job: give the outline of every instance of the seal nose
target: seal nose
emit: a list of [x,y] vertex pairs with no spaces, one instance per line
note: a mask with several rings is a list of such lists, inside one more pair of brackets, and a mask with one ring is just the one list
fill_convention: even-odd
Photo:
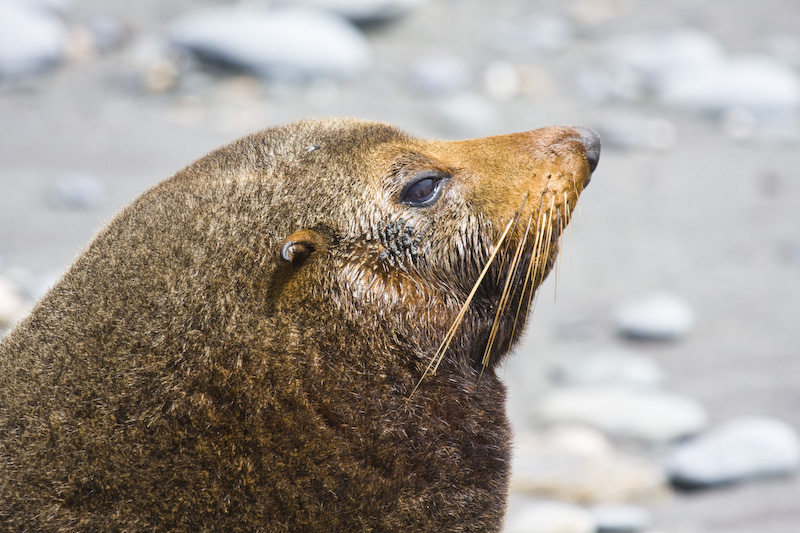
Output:
[[579,140],[583,143],[588,164],[589,164],[590,172],[594,172],[598,164],[601,150],[601,140],[599,135],[595,131],[587,127],[577,126],[573,128],[575,129],[579,136]]

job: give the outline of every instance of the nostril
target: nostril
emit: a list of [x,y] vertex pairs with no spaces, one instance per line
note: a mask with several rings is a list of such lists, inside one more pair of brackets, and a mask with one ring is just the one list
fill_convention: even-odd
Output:
[[596,168],[598,164],[601,150],[601,140],[599,135],[593,130],[587,127],[578,126],[573,128],[579,135],[579,138],[585,148],[586,157],[590,168],[590,172],[593,172]]

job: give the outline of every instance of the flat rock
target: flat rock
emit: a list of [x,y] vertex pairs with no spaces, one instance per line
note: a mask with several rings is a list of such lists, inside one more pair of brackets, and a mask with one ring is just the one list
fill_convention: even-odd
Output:
[[348,19],[357,24],[363,24],[384,23],[405,15],[423,4],[425,0],[281,0],[285,4],[308,6],[332,12]]
[[753,56],[728,59],[691,69],[684,69],[675,72],[661,80],[656,88],[659,100],[668,105],[687,108],[705,112],[717,113],[731,109],[744,108],[765,114],[767,117],[777,110],[790,109],[800,106],[800,76],[788,65],[777,59],[765,56]]
[[12,282],[4,277],[0,277],[0,330],[8,328],[25,316],[28,310],[28,304],[22,294],[21,290]]
[[544,397],[541,407],[541,416],[544,421],[552,424],[568,422],[585,423],[613,437],[658,444],[697,434],[707,426],[707,416],[705,410],[698,402],[681,395],[665,391],[619,386],[588,386],[557,389]]
[[78,174],[69,174],[60,178],[51,185],[47,192],[47,201],[51,208],[61,210],[91,210],[99,208],[105,200],[105,190],[101,181],[93,176]]
[[694,314],[688,303],[678,296],[664,292],[655,292],[630,299],[619,305],[616,311],[616,324],[619,332],[624,336],[632,338],[646,340],[671,341],[683,338],[691,331],[694,325]]
[[716,39],[703,32],[685,29],[673,30],[625,36],[612,40],[605,48],[601,60],[579,76],[578,82],[582,93],[591,100],[612,100],[637,101],[652,98],[665,106],[682,108],[707,113],[720,113],[731,109],[744,108],[764,115],[767,120],[783,116],[787,110],[797,109],[800,105],[800,75],[786,62],[778,56],[730,56]]
[[371,61],[371,49],[364,35],[356,28],[339,16],[320,10],[295,8],[271,9],[244,6],[240,7],[219,7],[190,14],[174,23],[168,33],[172,42],[206,60],[255,73],[262,76],[289,80],[353,76],[367,67]]
[[650,358],[637,352],[621,349],[610,349],[558,361],[553,367],[551,373],[553,380],[560,384],[573,385],[627,385],[647,387],[657,387],[663,385],[666,381],[666,376],[661,368]]
[[549,498],[585,504],[591,504],[652,499],[663,494],[667,485],[666,479],[660,468],[641,459],[615,450],[606,437],[596,430],[580,425],[562,425],[553,428],[541,436],[529,433],[522,433],[515,438],[511,484],[512,490],[545,498]]
[[468,65],[464,61],[457,57],[449,55],[438,54],[419,58],[411,67],[411,82],[414,89],[418,92],[428,95],[442,96],[457,93],[465,90],[469,84],[470,76]]
[[560,502],[548,501],[528,503],[523,509],[508,518],[504,533],[595,533],[596,527],[593,516],[590,512],[578,506]]
[[684,488],[699,488],[732,483],[748,479],[769,476],[787,475],[796,472],[800,466],[800,439],[796,430],[781,421],[764,417],[744,417],[729,422],[677,448],[669,459],[667,465],[667,472],[674,485]]
[[652,520],[651,514],[645,509],[638,506],[622,504],[607,504],[592,507],[591,510],[597,525],[597,533],[637,533],[645,530],[650,527]]
[[68,34],[65,26],[61,20],[46,10],[17,1],[0,2],[0,77],[20,77],[38,73],[59,63],[64,55],[68,39]]

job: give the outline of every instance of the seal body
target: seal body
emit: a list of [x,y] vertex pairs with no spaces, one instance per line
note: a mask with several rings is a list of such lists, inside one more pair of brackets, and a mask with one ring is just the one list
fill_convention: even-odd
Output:
[[[104,228],[65,275],[0,346],[0,529],[27,531],[496,531],[501,529],[506,500],[511,435],[504,410],[505,392],[493,369],[523,330],[516,313],[553,263],[556,238],[596,162],[597,140],[578,128],[548,128],[527,133],[460,142],[418,141],[385,124],[344,120],[298,123],[257,133],[215,151],[143,194]],[[539,269],[524,289],[505,290],[516,256]],[[431,360],[460,314],[460,323],[432,373]],[[475,284],[492,254],[497,257],[480,284]],[[547,250],[533,246],[534,234],[548,240]],[[505,296],[510,305],[498,313],[498,301]],[[523,287],[521,274],[511,287]],[[505,227],[506,244],[497,244]]]

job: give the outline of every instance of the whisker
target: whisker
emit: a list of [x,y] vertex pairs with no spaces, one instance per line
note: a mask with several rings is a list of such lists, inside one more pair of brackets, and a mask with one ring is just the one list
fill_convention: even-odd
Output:
[[482,361],[482,367],[485,368],[488,366],[491,350],[496,339],[499,328],[501,314],[504,312],[508,304],[512,283],[516,277],[517,271],[517,267],[526,243],[528,235],[527,230],[530,226],[531,214],[526,231],[518,245],[511,264],[508,273],[494,319],[485,351]]
[[[507,256],[508,247],[510,246],[510,240],[505,242],[505,247],[501,256],[501,261],[498,270],[498,276],[496,282],[499,283],[502,274],[505,261],[505,257]],[[529,196],[529,192],[526,192],[521,205],[515,216],[513,223],[512,230],[515,229],[523,210]]]
[[444,339],[409,396],[414,394],[424,379],[429,374],[435,374],[441,362],[455,335],[457,329],[462,322],[469,306],[481,283],[498,253],[512,226],[514,221],[510,220],[500,237],[478,278],[474,284],[472,289],[448,331]]
[[[536,256],[536,243],[534,243],[534,248],[531,255],[528,267],[526,269],[526,273],[514,319],[510,338],[514,338],[517,326],[522,303],[524,302],[527,288],[531,280],[531,272]],[[526,228],[526,236],[528,233],[533,217],[533,211],[529,218]],[[538,238],[538,231],[537,236]]]
[[[576,206],[581,223],[583,223],[582,213],[580,203],[579,201],[576,205]],[[577,199],[580,195],[575,182],[573,180],[572,185],[573,183],[573,189],[575,193],[575,196]]]
[[[573,272],[573,245],[572,228],[572,224],[567,223],[567,226],[569,234],[570,261],[570,276]],[[564,195],[565,209],[568,209],[569,204],[566,191],[564,191]]]

